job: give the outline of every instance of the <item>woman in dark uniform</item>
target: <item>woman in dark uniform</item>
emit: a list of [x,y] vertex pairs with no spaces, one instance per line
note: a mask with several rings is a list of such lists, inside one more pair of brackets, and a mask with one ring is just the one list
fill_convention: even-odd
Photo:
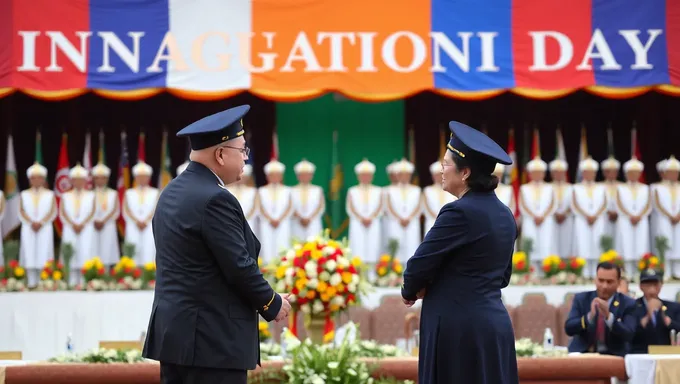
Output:
[[512,165],[510,157],[499,145],[479,131],[458,122],[450,122],[451,137],[442,163],[443,189],[459,198],[441,209],[434,225],[407,264],[402,289],[403,302],[410,307],[419,299],[423,299],[420,328],[419,384],[519,384],[512,323],[501,298],[501,289],[508,285],[512,271],[512,255],[517,229],[513,214],[496,196],[494,191],[499,181],[492,173],[497,163]]

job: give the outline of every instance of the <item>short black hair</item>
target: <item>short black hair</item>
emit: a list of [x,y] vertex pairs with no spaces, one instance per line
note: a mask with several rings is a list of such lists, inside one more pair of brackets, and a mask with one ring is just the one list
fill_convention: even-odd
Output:
[[458,156],[452,156],[453,161],[459,171],[465,168],[470,168],[470,176],[466,181],[470,190],[474,192],[489,192],[496,189],[500,180],[496,175],[491,174],[487,174],[472,162],[467,161],[466,159]]
[[606,262],[600,262],[597,266],[596,271],[600,269],[610,270],[614,270],[615,269],[617,273],[617,279],[621,280],[622,271],[621,267],[618,265],[614,263],[605,261]]

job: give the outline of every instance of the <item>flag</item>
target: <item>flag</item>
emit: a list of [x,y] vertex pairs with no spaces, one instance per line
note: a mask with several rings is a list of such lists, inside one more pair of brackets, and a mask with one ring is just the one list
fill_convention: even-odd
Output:
[[[587,142],[587,132],[585,127],[582,123],[581,128],[581,135],[579,149],[579,163],[589,157],[588,151]],[[582,174],[580,170],[577,170],[577,174],[576,179],[577,183],[582,181]]]
[[521,183],[524,184],[528,182],[528,175],[526,169],[526,165],[530,160],[529,153],[530,155],[529,133],[529,129],[526,123],[524,127],[523,138],[523,148],[522,155],[523,153],[522,166]]
[[98,163],[101,164],[105,165],[106,164],[105,143],[105,138],[103,130],[100,130],[99,135],[98,142],[99,140],[98,159]]
[[611,121],[608,125],[607,132],[608,156],[608,157],[613,158],[615,158],[614,142],[612,126]]
[[[70,168],[68,156],[68,135],[63,132],[60,151],[58,160],[57,171],[55,177],[55,182],[54,191],[57,202],[57,208],[59,208],[60,201],[62,194],[72,189],[72,185],[69,176],[69,172]],[[62,224],[58,214],[54,224],[58,235],[61,236]]]
[[[4,214],[0,224],[1,234],[0,238],[4,238],[15,229],[19,227],[20,223],[19,216],[20,198],[18,186],[18,180],[12,134],[9,134],[7,144],[6,167],[4,189],[4,202],[0,201],[0,209]],[[4,209],[1,205],[4,204]]]
[[414,166],[414,171],[412,177],[412,185],[419,185],[419,177],[416,165],[416,157],[415,140],[414,129],[411,124],[408,134],[408,159]]
[[[637,136],[637,130],[636,123],[637,122],[633,121],[633,125],[631,131],[631,158],[635,158],[642,162],[641,150],[640,152]],[[639,181],[642,183],[646,183],[644,171],[641,174]]]
[[144,132],[140,132],[138,138],[138,147],[137,162],[146,162],[145,151],[145,134]]
[[[129,158],[127,146],[127,137],[124,130],[121,134],[121,152],[118,173],[117,189],[119,197],[120,206],[123,207],[125,192],[130,186],[130,171]],[[124,237],[125,231],[125,222],[122,214],[123,210],[122,208],[117,222],[120,235]]]
[[86,189],[92,189],[93,185],[91,173],[92,167],[91,141],[91,136],[89,130],[85,137],[85,144],[84,148],[82,165],[88,172],[87,180]]
[[[558,126],[556,133],[556,154],[555,159],[565,161],[563,162],[567,163],[566,154],[561,128],[559,127]],[[569,177],[567,172],[566,179],[566,181],[569,182]]]
[[42,165],[43,163],[42,145],[41,140],[41,133],[39,128],[36,132],[35,147],[35,162]]
[[342,201],[341,196],[344,180],[344,176],[341,164],[339,160],[338,145],[338,132],[337,130],[333,132],[333,138],[331,156],[331,177],[329,181],[328,196],[329,205],[327,208],[327,215],[330,216],[330,223],[329,228],[331,232],[331,237],[335,238],[344,232],[345,223],[343,223],[344,202]]
[[[513,189],[513,193],[516,203],[519,197],[520,181],[518,175],[517,155],[515,149],[514,128],[510,128],[509,133],[508,145],[507,152],[510,157],[512,162],[507,173],[508,177],[506,184],[511,185]],[[515,203],[515,216],[518,217],[519,213],[519,205]]]
[[170,171],[171,163],[169,152],[169,148],[167,130],[164,130],[163,132],[161,148],[161,169],[159,174],[158,185],[158,189],[162,190],[170,181],[172,179],[172,175]]
[[278,136],[275,127],[272,134],[272,143],[270,156],[270,160],[278,160],[279,158],[279,153]]
[[538,128],[535,127],[533,130],[532,144],[531,151],[531,159],[540,158],[541,158],[540,141],[540,136]]

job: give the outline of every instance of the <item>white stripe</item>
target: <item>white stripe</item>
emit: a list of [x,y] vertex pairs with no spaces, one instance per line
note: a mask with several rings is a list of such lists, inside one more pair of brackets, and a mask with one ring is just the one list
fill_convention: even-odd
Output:
[[[182,71],[172,59],[168,63],[167,87],[198,91],[219,91],[250,88],[251,78],[249,71],[241,62],[239,50],[247,49],[248,53],[250,48],[244,45],[242,36],[248,36],[252,29],[252,13],[251,0],[169,0],[169,21],[170,31],[176,42],[183,59],[188,68]],[[224,60],[228,60],[228,68],[219,70]]]

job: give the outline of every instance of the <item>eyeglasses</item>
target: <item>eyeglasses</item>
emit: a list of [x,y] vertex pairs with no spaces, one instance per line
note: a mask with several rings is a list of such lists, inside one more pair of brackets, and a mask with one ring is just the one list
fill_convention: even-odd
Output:
[[226,146],[222,146],[222,148],[229,148],[238,150],[240,152],[247,157],[249,156],[250,152],[250,148],[246,146],[242,148],[234,147],[224,145]]

